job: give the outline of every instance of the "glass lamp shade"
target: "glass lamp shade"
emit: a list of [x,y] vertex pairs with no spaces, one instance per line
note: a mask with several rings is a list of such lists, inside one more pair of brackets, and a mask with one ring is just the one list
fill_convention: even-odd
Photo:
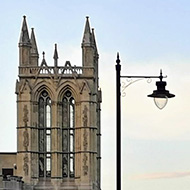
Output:
[[161,80],[161,81],[156,82],[157,90],[154,90],[152,94],[148,95],[148,97],[150,97],[154,98],[154,101],[156,105],[159,109],[163,109],[166,105],[169,97],[170,98],[175,97],[175,95],[168,92],[170,91],[166,90],[165,91],[166,82]]
[[155,105],[160,109],[163,109],[166,105],[168,101],[168,98],[167,97],[163,98],[162,98],[155,97],[154,100]]

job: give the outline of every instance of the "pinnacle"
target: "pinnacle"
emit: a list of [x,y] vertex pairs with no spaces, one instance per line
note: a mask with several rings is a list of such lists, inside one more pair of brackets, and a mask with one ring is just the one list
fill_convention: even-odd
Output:
[[32,32],[31,30],[31,40],[30,38],[32,48],[31,49],[31,53],[33,53],[38,54],[38,50],[37,46],[34,32],[34,28],[31,28]]
[[55,44],[54,57],[53,55],[54,60],[54,64],[56,68],[57,67],[58,61],[58,55],[57,48],[57,44]]
[[83,38],[82,45],[90,45],[91,43],[91,31],[90,27],[89,18],[90,17],[86,16],[86,22],[84,32]]
[[26,16],[23,16],[23,21],[21,30],[20,39],[19,43],[22,44],[29,44],[30,42],[28,31],[27,23],[26,20]]
[[58,59],[57,44],[55,44],[54,57],[52,58],[57,59]]
[[96,51],[97,51],[97,47],[95,37],[94,28],[92,28],[92,43],[94,46]]

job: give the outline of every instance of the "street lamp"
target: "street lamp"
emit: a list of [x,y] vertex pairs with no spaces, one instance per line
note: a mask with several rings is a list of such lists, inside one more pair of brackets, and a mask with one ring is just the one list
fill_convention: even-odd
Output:
[[175,97],[175,95],[174,94],[170,94],[168,90],[165,90],[165,87],[167,83],[164,81],[162,81],[163,78],[162,73],[162,69],[160,72],[160,76],[158,78],[161,80],[156,82],[157,90],[153,91],[153,93],[147,96],[150,97],[154,98],[154,101],[156,105],[159,109],[163,109],[166,105],[169,97],[170,98]]
[[160,72],[160,76],[121,76],[120,71],[121,73],[121,68],[119,56],[119,52],[117,55],[116,66],[116,111],[116,156],[116,163],[117,167],[116,172],[117,186],[117,190],[121,190],[121,84],[120,79],[123,78],[134,78],[139,79],[143,78],[147,79],[154,78],[158,78],[161,80],[156,82],[157,90],[154,90],[152,94],[148,95],[148,97],[150,97],[154,98],[154,101],[156,105],[159,109],[163,109],[166,105],[169,97],[170,98],[175,97],[175,95],[174,94],[170,94],[168,90],[165,90],[166,82],[162,79],[167,77],[162,76],[162,69]]

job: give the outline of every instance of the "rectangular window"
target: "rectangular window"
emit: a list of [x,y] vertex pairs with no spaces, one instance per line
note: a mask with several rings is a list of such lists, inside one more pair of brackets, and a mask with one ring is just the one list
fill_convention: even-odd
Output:
[[52,155],[48,154],[46,156],[46,177],[50,177],[51,175],[51,156]]
[[3,178],[5,181],[7,177],[7,175],[13,176],[13,168],[2,168],[2,172]]
[[47,130],[48,133],[49,131],[49,135],[47,132],[46,137],[46,151],[49,152],[50,152],[51,142],[50,135],[50,130]]
[[44,156],[45,155],[41,154],[39,156],[39,177],[44,177]]
[[51,125],[51,118],[50,107],[48,104],[46,107],[46,126],[48,129]]
[[74,155],[72,154],[70,154],[70,177],[74,177]]

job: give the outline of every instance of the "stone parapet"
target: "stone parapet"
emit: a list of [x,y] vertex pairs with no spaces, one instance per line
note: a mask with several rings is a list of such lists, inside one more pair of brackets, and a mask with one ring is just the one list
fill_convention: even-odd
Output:
[[24,66],[25,67],[21,66],[19,68],[19,77],[34,77],[38,76],[39,77],[46,77],[55,76],[63,78],[66,77],[70,76],[81,77],[94,77],[94,67],[75,67],[77,66],[69,67],[42,67],[38,66],[32,67],[33,66],[28,67]]
[[23,184],[24,182],[22,181],[22,177],[14,176],[7,176],[3,181],[3,190],[23,190]]

